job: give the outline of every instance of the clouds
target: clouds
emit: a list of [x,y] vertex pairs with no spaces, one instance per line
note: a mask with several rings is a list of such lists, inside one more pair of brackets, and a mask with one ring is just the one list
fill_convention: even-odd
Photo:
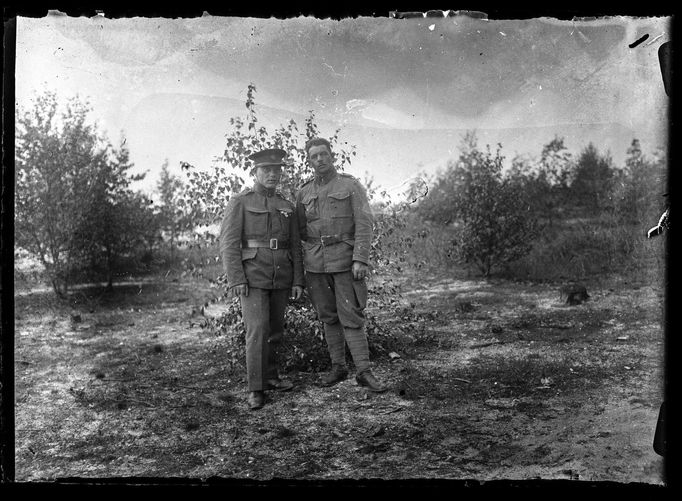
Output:
[[[384,105],[395,110],[394,104],[377,102],[377,96],[386,95],[393,88],[403,89],[431,109],[426,114],[442,113],[467,119],[487,113],[490,108],[517,97],[531,86],[560,93],[572,101],[586,95],[585,81],[613,66],[614,58],[633,59],[623,53],[635,25],[646,25],[641,21],[616,19],[590,23],[576,23],[545,20],[515,20],[487,21],[465,17],[437,19],[408,19],[364,18],[335,21],[300,17],[286,20],[249,18],[147,19],[114,20],[58,17],[52,20],[53,27],[62,37],[78,44],[92,59],[95,68],[108,67],[126,73],[141,86],[164,85],[164,91],[171,91],[174,83],[185,88],[201,80],[217,83],[211,93],[233,97],[237,88],[251,82],[278,101],[266,104],[287,109],[319,106],[323,114],[344,110],[346,102],[356,99],[373,100],[376,106]],[[627,75],[634,86],[651,76],[646,72],[641,75]],[[640,57],[635,64],[641,67],[652,67]],[[411,103],[405,99],[402,105],[409,107]]]
[[[342,125],[352,139],[372,153],[358,151],[358,161],[370,166],[376,157],[391,163],[391,169],[409,171],[422,152],[424,165],[434,164],[448,153],[463,129],[501,130],[511,149],[522,152],[532,136],[508,134],[510,128],[552,127],[563,124],[618,124],[617,131],[638,131],[658,138],[665,123],[667,101],[662,84],[656,50],[667,38],[669,19],[608,18],[588,23],[538,19],[488,21],[463,17],[428,19],[351,18],[339,21],[308,18],[274,19],[207,17],[188,19],[91,19],[52,16],[44,19],[19,19],[17,41],[17,99],[21,103],[44,82],[67,96],[76,92],[90,98],[98,117],[115,136],[122,128],[130,137],[132,156],[153,163],[167,157],[187,160],[217,156],[229,113],[242,113],[247,84],[257,84],[257,102],[273,128],[289,118],[303,117],[312,109],[329,130]],[[656,44],[627,47],[646,32],[653,38],[663,34]],[[398,165],[409,157],[411,166]],[[380,138],[380,145],[373,145],[371,138]],[[621,137],[612,144],[624,144]]]

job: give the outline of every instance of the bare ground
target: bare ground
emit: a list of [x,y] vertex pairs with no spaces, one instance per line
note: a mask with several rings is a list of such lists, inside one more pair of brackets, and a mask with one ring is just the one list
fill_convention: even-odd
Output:
[[190,311],[212,293],[208,288],[189,282],[132,283],[118,286],[112,294],[86,289],[70,306],[53,299],[49,292],[17,292],[15,300],[16,480],[24,483],[69,478],[159,477],[298,480],[379,479],[565,480],[665,485],[663,459],[653,451],[652,442],[659,406],[663,398],[663,289],[651,286],[589,284],[590,301],[577,306],[566,306],[559,300],[558,285],[433,279],[427,288],[406,284],[405,298],[436,317],[427,327],[434,342],[400,354],[400,358],[374,360],[374,373],[391,387],[385,394],[370,394],[350,379],[330,389],[318,386],[319,373],[288,373],[297,386],[289,393],[270,392],[267,406],[256,412],[247,409],[243,371],[230,372],[222,352],[224,340],[201,329]]

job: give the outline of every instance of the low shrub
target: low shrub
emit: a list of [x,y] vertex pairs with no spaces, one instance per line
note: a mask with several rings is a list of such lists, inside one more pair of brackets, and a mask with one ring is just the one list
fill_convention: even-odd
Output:
[[[366,321],[365,325],[370,352],[373,359],[387,358],[390,353],[395,351],[405,353],[412,347],[429,344],[433,339],[428,329],[428,324],[435,316],[416,312],[414,304],[410,304],[403,300],[397,291],[397,286],[390,280],[374,277],[369,284],[368,305],[365,311]],[[326,370],[331,366],[324,334],[323,326],[308,296],[304,295],[300,300],[290,302],[285,314],[285,335],[279,351],[279,361],[280,369],[286,372],[290,371],[317,372]],[[245,368],[245,328],[242,317],[239,299],[226,294],[217,300],[227,302],[227,309],[220,316],[205,318],[202,327],[225,339],[225,353],[228,366],[233,370],[241,370]],[[347,361],[351,365],[352,359],[347,349]]]

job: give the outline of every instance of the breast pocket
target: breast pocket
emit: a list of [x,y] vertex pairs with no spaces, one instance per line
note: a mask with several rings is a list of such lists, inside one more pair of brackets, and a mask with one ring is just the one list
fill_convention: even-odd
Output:
[[353,217],[350,192],[338,192],[328,194],[328,204],[330,211],[331,218],[344,218]]
[[[278,234],[278,238],[287,239],[290,234],[290,226],[292,219],[293,214],[293,210],[289,208],[281,208],[277,209],[273,219],[272,232],[273,237]],[[274,224],[276,220],[277,224]]]
[[303,198],[302,202],[304,207],[307,221],[313,221],[319,219],[318,197],[317,193]]
[[268,225],[268,217],[269,211],[265,209],[245,207],[244,236],[245,238],[264,237],[267,235]]

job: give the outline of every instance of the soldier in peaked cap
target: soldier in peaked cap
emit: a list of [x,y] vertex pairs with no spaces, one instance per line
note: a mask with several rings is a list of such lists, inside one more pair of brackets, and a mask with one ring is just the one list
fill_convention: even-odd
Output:
[[303,242],[305,277],[307,290],[322,322],[333,368],[321,383],[327,387],[345,380],[348,374],[345,358],[345,346],[348,345],[356,370],[356,382],[373,392],[381,392],[387,389],[374,376],[370,370],[368,342],[364,326],[365,320],[364,313],[367,297],[366,276],[367,278],[373,220],[365,190],[357,179],[347,174],[337,172],[333,159],[330,142],[321,138],[314,138],[305,143],[308,161],[315,171],[314,178],[302,186],[296,197],[301,238]]
[[248,388],[248,404],[251,409],[259,409],[265,404],[265,390],[287,391],[293,387],[291,382],[280,379],[277,366],[277,350],[284,333],[284,315],[290,294],[295,300],[302,296],[304,284],[300,236],[295,207],[276,190],[280,180],[286,152],[279,149],[267,149],[252,154],[249,158],[253,163],[252,173],[255,179],[253,186],[230,198],[222,222],[220,236],[220,252],[229,287],[240,299],[242,314],[246,329],[246,357]]

